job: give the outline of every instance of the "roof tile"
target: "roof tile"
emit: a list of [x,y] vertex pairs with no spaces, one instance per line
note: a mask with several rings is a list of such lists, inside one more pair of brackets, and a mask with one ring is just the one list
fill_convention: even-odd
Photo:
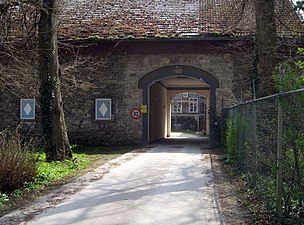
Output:
[[[247,35],[255,32],[255,18],[254,13],[253,0],[158,0],[63,0],[63,5],[60,17],[60,36],[65,39],[82,38],[94,35],[104,38],[114,37],[115,38],[126,38],[131,35],[135,37],[155,37],[160,35],[185,37],[194,36],[201,36],[213,34],[221,35]],[[276,0],[276,12],[278,28],[278,32],[283,35],[287,35],[294,34],[298,32],[303,33],[303,25],[298,16],[294,11],[290,0]]]

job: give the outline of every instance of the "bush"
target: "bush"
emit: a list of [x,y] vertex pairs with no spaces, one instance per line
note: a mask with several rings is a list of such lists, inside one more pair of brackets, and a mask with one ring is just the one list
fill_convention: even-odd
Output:
[[[283,172],[283,197],[284,211],[285,215],[290,221],[301,218],[301,222],[298,224],[304,224],[303,217],[304,219],[304,140],[304,125],[303,127],[304,121],[303,115],[304,107],[304,96],[303,92],[300,92],[289,97],[281,98],[280,101],[283,111],[284,118],[283,135]],[[278,91],[290,91],[304,88],[304,48],[298,48],[298,58],[284,62],[277,66],[273,74],[275,85]],[[285,224],[290,224],[293,222],[285,222]]]
[[226,140],[227,158],[227,162],[231,163],[235,163],[236,162],[238,146],[238,128],[239,130],[238,124],[235,117],[231,119],[227,122],[227,125]]
[[11,134],[6,133],[8,132],[2,132],[0,135],[0,192],[11,192],[19,188],[23,187],[26,182],[30,182],[34,181],[36,174],[37,176],[36,158],[32,151],[31,144],[22,143],[20,137],[17,133]]
[[232,120],[229,120],[227,123],[227,132],[226,137],[227,149],[227,153],[232,156],[235,156],[235,150],[237,146],[237,129],[234,124]]

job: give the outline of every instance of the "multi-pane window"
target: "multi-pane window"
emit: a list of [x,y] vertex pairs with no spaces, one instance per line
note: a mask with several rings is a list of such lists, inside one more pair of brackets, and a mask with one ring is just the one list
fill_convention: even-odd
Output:
[[173,104],[173,113],[182,113],[182,102],[180,101],[173,101],[172,106]]
[[198,99],[196,98],[189,98],[189,113],[198,113]]

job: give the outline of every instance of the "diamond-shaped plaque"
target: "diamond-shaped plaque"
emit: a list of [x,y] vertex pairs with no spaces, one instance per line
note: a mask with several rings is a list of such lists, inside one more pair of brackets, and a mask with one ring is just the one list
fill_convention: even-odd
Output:
[[21,99],[20,102],[20,119],[29,120],[35,119],[35,99]]
[[95,100],[95,119],[98,120],[111,120],[111,99],[107,99],[101,98]]
[[108,108],[105,103],[102,103],[101,107],[99,109],[100,113],[101,111],[102,116],[105,116],[108,110]]

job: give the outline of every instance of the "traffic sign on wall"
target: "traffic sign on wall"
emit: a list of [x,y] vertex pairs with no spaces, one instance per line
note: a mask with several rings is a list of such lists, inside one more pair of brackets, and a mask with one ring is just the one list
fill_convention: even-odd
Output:
[[20,119],[28,120],[35,119],[35,99],[21,99],[20,102]]
[[131,117],[134,119],[139,119],[141,115],[141,111],[139,109],[135,108],[136,109],[131,110]]
[[100,98],[95,100],[95,119],[98,120],[111,120],[111,99]]

